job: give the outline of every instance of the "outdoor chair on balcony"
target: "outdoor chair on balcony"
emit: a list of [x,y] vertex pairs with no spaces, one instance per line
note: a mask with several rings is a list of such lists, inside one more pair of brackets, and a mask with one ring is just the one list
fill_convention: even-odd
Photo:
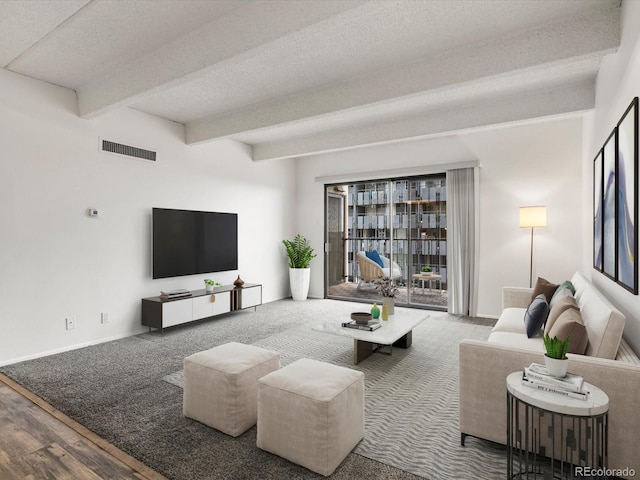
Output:
[[382,263],[382,266],[373,259],[369,258],[364,251],[357,251],[357,258],[360,274],[360,281],[358,285],[359,289],[363,282],[372,282],[380,277],[389,277],[395,280],[402,279],[402,271],[397,263],[382,255],[378,255]]

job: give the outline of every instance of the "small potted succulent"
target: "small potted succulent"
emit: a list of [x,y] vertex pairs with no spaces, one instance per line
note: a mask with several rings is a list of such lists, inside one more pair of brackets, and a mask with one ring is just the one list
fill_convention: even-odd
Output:
[[208,278],[204,280],[206,291],[208,293],[212,293],[215,286],[222,286],[222,284],[211,279]]
[[428,273],[432,272],[432,268],[429,266],[423,266],[421,270],[424,273]]
[[545,356],[545,365],[550,375],[557,377],[563,377],[566,375],[568,364],[568,357],[566,356],[570,342],[570,335],[564,341],[555,336],[552,338],[545,332],[543,339],[546,351]]

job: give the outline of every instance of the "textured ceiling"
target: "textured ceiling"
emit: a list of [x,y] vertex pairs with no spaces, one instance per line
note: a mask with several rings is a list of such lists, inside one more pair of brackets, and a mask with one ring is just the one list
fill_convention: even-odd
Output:
[[201,0],[27,0],[0,0],[0,67],[77,91],[80,115],[91,119],[119,107],[129,107],[184,124],[189,145],[228,137],[252,145],[254,159],[280,158],[442,133],[481,126],[593,109],[595,80],[602,56],[616,51],[620,40],[620,0],[346,0]]

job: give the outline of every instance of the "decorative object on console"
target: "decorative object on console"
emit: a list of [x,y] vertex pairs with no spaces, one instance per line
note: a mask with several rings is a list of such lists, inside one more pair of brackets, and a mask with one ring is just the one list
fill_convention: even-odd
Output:
[[532,287],[533,269],[533,250],[534,228],[543,228],[547,226],[547,211],[546,206],[527,206],[523,207],[520,207],[519,224],[520,228],[531,228],[530,257],[530,288]]
[[215,286],[222,286],[222,284],[211,279],[208,278],[204,280],[206,292],[208,293],[212,293]]
[[389,310],[388,305],[385,300],[385,302],[383,303],[381,315],[383,321],[384,320],[385,321],[389,319]]
[[638,181],[639,141],[638,137],[639,105],[638,96],[630,104],[594,159],[593,174],[594,187],[593,194],[593,267],[634,294],[638,295],[638,265],[636,261],[638,250]]
[[317,256],[314,252],[307,239],[298,234],[291,240],[282,240],[289,258],[290,287],[293,299],[296,301],[302,301],[306,300],[308,294],[310,279],[310,269],[309,267],[311,260]]
[[571,337],[567,337],[564,341],[555,336],[552,338],[546,333],[543,338],[546,353],[545,354],[545,364],[550,375],[557,377],[565,377],[568,365],[568,359],[566,356],[570,343]]
[[237,279],[232,283],[237,287],[241,287],[243,286],[245,282],[241,279],[239,275],[238,275]]
[[371,315],[373,319],[378,319],[380,315],[380,308],[376,305],[378,304],[374,302],[374,303],[371,309]]

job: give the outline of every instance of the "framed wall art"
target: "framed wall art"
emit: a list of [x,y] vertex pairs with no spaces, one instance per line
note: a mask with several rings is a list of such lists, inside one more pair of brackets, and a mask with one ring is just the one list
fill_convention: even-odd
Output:
[[638,293],[638,265],[637,261],[638,241],[638,206],[637,202],[638,196],[638,97],[636,97],[625,112],[617,126],[617,162],[616,166],[617,178],[617,211],[616,215],[617,243],[617,273],[616,278],[619,284],[636,294]]
[[602,219],[603,223],[602,246],[602,253],[603,273],[615,281],[616,277],[616,190],[616,155],[617,151],[616,146],[616,130],[614,130],[608,138],[602,150],[603,158],[603,177],[602,182],[603,194]]
[[603,175],[603,152],[601,148],[594,160],[593,181],[593,230],[593,266],[597,271],[603,272],[603,185],[602,181]]
[[594,159],[593,173],[593,267],[634,294],[638,295],[638,262],[637,258],[639,246],[638,238],[640,157],[639,148],[640,127],[639,120],[640,111],[639,98],[635,97],[630,104]]

